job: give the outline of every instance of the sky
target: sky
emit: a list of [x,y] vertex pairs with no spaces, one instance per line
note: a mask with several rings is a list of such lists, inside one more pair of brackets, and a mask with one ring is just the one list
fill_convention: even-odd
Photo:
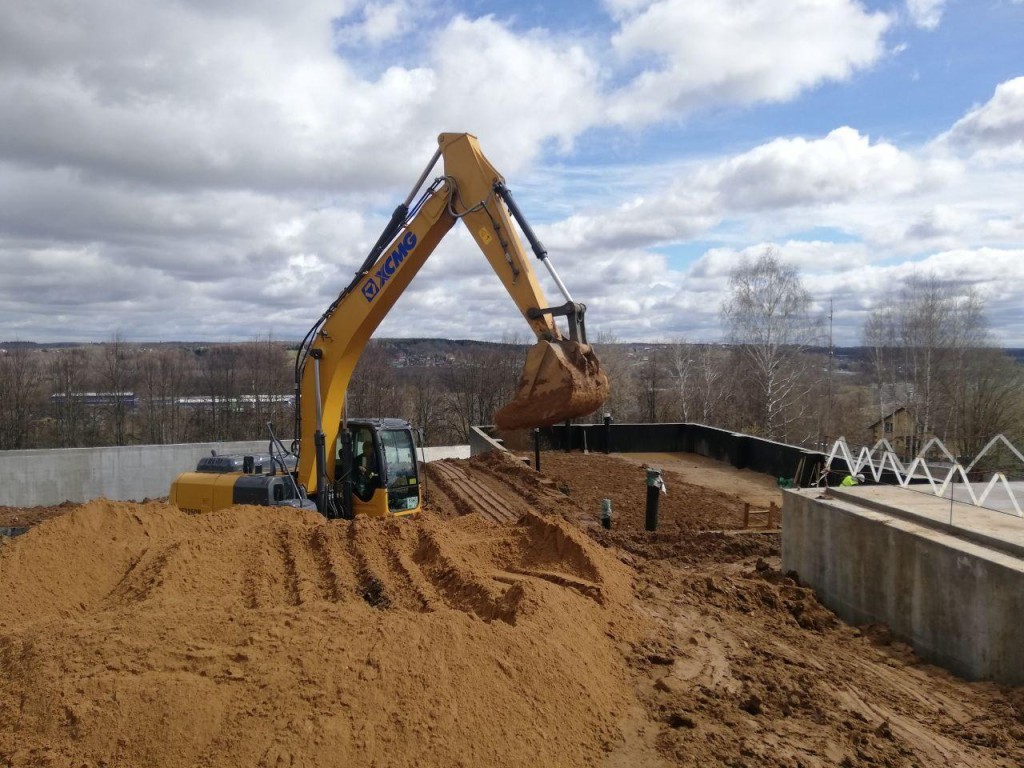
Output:
[[[783,263],[796,266],[818,314],[832,311],[835,344],[856,345],[869,312],[891,304],[906,281],[923,276],[975,289],[983,300],[995,344],[1024,347],[1024,0],[623,0],[551,2],[284,0],[13,0],[0,6],[0,341],[246,341],[260,338],[299,339],[347,283],[429,159],[441,131],[474,133],[542,240],[573,298],[586,304],[589,337],[627,341],[720,341],[730,271],[772,249]],[[448,235],[376,333],[380,336],[526,340],[529,330],[465,231]],[[551,303],[562,303],[544,268],[534,263]]]

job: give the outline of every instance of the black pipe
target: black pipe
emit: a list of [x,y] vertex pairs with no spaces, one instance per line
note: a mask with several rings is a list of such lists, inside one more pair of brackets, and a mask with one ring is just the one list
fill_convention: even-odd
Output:
[[647,486],[646,509],[645,530],[652,532],[657,530],[658,522],[658,516],[659,498],[662,492],[662,482],[660,469],[647,468]]
[[369,253],[357,274],[357,278],[374,264],[381,254],[402,228],[409,211],[409,206],[400,203],[393,212],[389,222]]
[[535,468],[538,473],[541,469],[540,450],[540,432],[539,428],[534,428],[534,444],[535,464]]
[[565,452],[571,452],[571,420],[566,420],[564,427],[564,438],[563,447]]
[[604,428],[604,453],[608,455],[611,451],[610,446],[611,431],[610,427],[611,427],[612,418],[610,413],[605,413],[603,418]]

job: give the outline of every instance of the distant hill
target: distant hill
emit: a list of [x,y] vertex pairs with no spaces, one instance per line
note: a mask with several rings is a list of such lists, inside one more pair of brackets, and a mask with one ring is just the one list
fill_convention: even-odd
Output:
[[[532,343],[532,339],[523,339],[520,343],[506,342],[493,342],[462,339],[415,338],[375,338],[370,343],[388,351],[390,356],[429,359],[433,357],[469,353],[477,350],[520,349]],[[18,340],[0,341],[0,349],[10,350],[20,348],[41,350],[100,346],[106,342],[56,342],[42,343]],[[834,354],[837,365],[841,368],[852,368],[869,360],[871,348],[862,346],[834,347]],[[160,342],[127,342],[132,345],[150,348],[167,346],[198,350],[203,350],[223,344],[234,344],[239,342],[164,341]],[[651,349],[666,348],[673,345],[663,342],[617,342],[603,345],[624,348],[634,353],[641,353]],[[1024,364],[1024,348],[1005,348],[1004,352],[1020,364]],[[286,339],[279,342],[290,349],[297,349],[299,341]],[[810,349],[823,355],[827,353],[826,346]],[[723,346],[716,343],[710,346]]]

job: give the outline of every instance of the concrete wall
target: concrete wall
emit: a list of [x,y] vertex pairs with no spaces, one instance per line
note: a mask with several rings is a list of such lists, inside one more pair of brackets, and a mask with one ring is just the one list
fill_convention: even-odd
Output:
[[886,623],[896,637],[912,644],[918,655],[969,680],[989,679],[1018,686],[1024,681],[1024,561],[904,519],[834,499],[819,499],[817,490],[786,491],[783,506],[782,570],[796,570],[801,581],[814,589],[823,603],[850,624]]
[[[180,473],[194,468],[199,459],[214,450],[219,454],[267,453],[268,441],[180,444],[171,445],[8,451],[0,452],[0,505],[22,507],[58,504],[66,500],[76,502],[102,497],[119,500],[139,500],[166,496],[173,479]],[[469,458],[469,446],[427,447],[425,456],[428,461],[440,458]]]
[[470,428],[469,439],[469,448],[471,457],[500,450],[505,450],[503,443],[498,439],[491,437],[485,430],[493,428],[483,427],[473,427]]

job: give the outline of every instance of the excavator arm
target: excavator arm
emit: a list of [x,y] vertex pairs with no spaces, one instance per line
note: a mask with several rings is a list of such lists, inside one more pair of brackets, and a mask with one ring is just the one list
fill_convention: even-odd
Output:
[[[321,489],[335,477],[336,454],[334,447],[345,405],[344,398],[352,375],[368,340],[445,235],[461,218],[539,341],[531,350],[514,400],[496,414],[496,423],[506,429],[545,426],[594,411],[606,400],[608,382],[586,340],[583,305],[573,301],[505,186],[503,178],[485,158],[474,135],[446,133],[439,136],[439,149],[404,204],[399,207],[355,277],[307,334],[296,362],[298,481],[318,497],[318,505],[324,512]],[[548,267],[566,302],[550,308],[511,219],[515,217],[536,254]],[[436,179],[410,211],[409,207],[439,158],[444,158],[444,175]],[[553,318],[567,316],[570,338],[564,338]]]

